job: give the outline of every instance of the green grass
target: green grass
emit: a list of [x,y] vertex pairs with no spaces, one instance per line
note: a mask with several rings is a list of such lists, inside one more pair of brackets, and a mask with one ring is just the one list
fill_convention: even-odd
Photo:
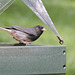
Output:
[[[75,33],[74,35],[75,29],[75,24],[74,26],[75,22],[75,1],[73,0],[42,0],[52,20],[59,33],[61,36],[65,41],[64,45],[68,46],[67,47],[67,66],[66,75],[75,75],[75,49],[74,51],[75,47],[74,45],[75,37]],[[0,14],[0,26],[2,26],[6,24],[7,25],[14,25],[23,26],[32,27],[38,25],[42,25],[46,28],[46,32],[44,32],[42,36],[37,40],[34,42],[32,43],[35,44],[46,44],[55,45],[59,45],[58,40],[53,32],[38,18],[24,3],[19,0],[17,0],[14,4],[7,9],[1,16]],[[0,30],[0,42],[8,42],[13,43],[11,42],[15,43],[16,41],[13,39],[12,38],[7,32]]]

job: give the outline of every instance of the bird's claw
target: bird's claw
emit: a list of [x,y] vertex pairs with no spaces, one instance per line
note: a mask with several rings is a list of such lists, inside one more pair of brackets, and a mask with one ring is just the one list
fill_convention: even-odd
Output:
[[31,44],[31,42],[26,42],[26,44]]
[[19,45],[23,45],[28,46],[26,45],[31,44],[31,42],[25,42],[21,43],[20,41]]
[[23,42],[26,43],[26,47],[28,44],[31,44],[31,42]]

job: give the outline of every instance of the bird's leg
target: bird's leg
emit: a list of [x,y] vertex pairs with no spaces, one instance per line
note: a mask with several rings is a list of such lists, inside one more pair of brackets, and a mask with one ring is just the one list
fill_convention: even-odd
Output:
[[26,42],[24,43],[31,44],[31,42],[30,42]]
[[32,43],[30,42],[28,42],[22,39],[21,38],[19,42],[24,44],[25,42],[26,44],[27,45]]
[[24,40],[22,39],[19,40],[20,43],[24,43]]
[[31,44],[31,42],[25,42],[27,41],[23,42],[26,43],[26,47],[28,44]]

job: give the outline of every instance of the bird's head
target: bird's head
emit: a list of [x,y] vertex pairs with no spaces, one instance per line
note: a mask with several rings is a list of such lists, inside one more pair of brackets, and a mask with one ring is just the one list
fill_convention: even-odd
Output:
[[32,39],[33,41],[39,38],[43,32],[44,31],[46,30],[43,26],[39,25],[34,27],[33,28],[33,29],[35,33],[35,34]]
[[42,31],[46,31],[46,30],[43,26],[39,25],[37,27]]

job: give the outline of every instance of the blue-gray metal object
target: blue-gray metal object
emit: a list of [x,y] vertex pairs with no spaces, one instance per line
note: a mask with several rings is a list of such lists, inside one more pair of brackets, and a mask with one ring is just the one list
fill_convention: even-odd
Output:
[[16,0],[0,0],[0,16],[12,3]]
[[17,75],[32,74],[63,74],[61,73],[65,74],[66,72],[66,46],[60,45],[61,46],[55,45],[39,45],[23,46],[13,46],[13,44],[6,44],[8,45],[12,45],[10,46],[3,46],[3,43],[0,47],[0,75]]

